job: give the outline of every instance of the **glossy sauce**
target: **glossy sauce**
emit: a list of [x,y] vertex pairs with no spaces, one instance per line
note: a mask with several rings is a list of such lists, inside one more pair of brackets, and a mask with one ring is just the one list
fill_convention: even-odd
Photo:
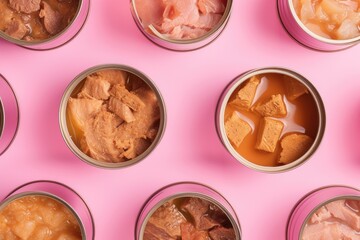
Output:
[[[238,109],[230,104],[227,104],[225,111],[225,121],[232,115],[233,111],[236,111],[242,119],[249,123],[253,131],[246,137],[239,147],[233,146],[239,154],[249,161],[262,166],[278,166],[279,155],[281,150],[280,143],[281,138],[288,133],[294,132],[305,133],[313,139],[315,139],[317,134],[319,123],[319,116],[314,98],[309,94],[305,94],[292,101],[288,100],[285,94],[286,92],[284,82],[283,75],[279,74],[266,74],[260,76],[261,81],[257,88],[257,91],[252,106],[255,106],[258,102],[262,102],[273,95],[278,94],[282,95],[286,106],[287,112],[286,117],[276,119],[284,123],[284,127],[280,139],[277,144],[275,152],[270,153],[255,149],[255,147],[258,135],[258,128],[260,121],[263,117],[256,113],[256,112]],[[236,89],[228,101],[230,102],[235,99],[237,92],[243,87],[246,81]]]

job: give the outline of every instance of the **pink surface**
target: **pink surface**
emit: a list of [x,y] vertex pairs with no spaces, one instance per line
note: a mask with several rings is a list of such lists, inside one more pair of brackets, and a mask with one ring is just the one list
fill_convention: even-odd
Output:
[[[237,212],[243,232],[244,239],[257,240],[268,239],[285,240],[285,229],[288,216],[295,203],[309,191],[325,185],[342,184],[360,188],[360,93],[359,68],[360,46],[337,53],[322,53],[309,50],[299,45],[289,37],[283,29],[277,16],[275,0],[235,1],[229,24],[219,39],[210,45],[194,52],[178,53],[159,48],[144,37],[136,27],[129,10],[129,1],[110,0],[100,1],[93,0],[88,21],[80,34],[70,43],[58,49],[42,52],[27,50],[0,40],[0,71],[11,83],[18,97],[20,112],[20,125],[18,134],[12,145],[0,158],[0,198],[4,196],[17,186],[32,180],[46,179],[59,181],[75,189],[86,201],[94,214],[96,229],[96,239],[133,239],[136,218],[142,205],[150,195],[161,187],[177,181],[195,181],[210,185],[224,195]],[[214,119],[215,107],[223,89],[234,77],[247,70],[267,66],[279,66],[293,69],[311,80],[323,98],[327,113],[327,126],[323,141],[315,155],[304,165],[289,172],[275,175],[255,172],[244,167],[230,156],[220,142],[216,133]],[[118,63],[130,65],[142,71],[155,81],[165,99],[168,117],[166,133],[160,144],[148,158],[139,164],[125,169],[112,171],[94,168],[77,159],[67,147],[61,136],[58,121],[58,110],[61,97],[66,86],[77,74],[92,66],[106,63]]]

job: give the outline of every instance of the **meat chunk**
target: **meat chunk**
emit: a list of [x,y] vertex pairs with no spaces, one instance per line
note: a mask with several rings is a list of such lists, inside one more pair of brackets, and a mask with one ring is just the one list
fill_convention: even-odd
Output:
[[345,19],[341,24],[339,28],[337,29],[336,34],[337,39],[350,39],[358,37],[360,34],[359,25],[351,19]]
[[21,12],[29,14],[36,11],[40,10],[40,4],[41,0],[9,0],[9,3],[10,7],[19,12]]
[[302,240],[318,240],[343,239],[360,240],[360,235],[356,234],[356,232],[352,229],[346,225],[338,223],[338,222],[333,223],[327,222],[322,222],[322,223],[307,225],[304,229],[302,236]]
[[118,85],[125,86],[127,78],[127,73],[123,71],[114,69],[105,69],[103,70],[97,71],[97,72],[90,75],[92,77],[97,77],[107,81],[112,85],[110,86]]
[[281,146],[282,150],[280,154],[280,156],[279,163],[286,164],[290,163],[298,159],[306,153],[310,148],[312,146],[313,142],[312,138],[304,134],[293,133],[285,136],[281,141]]
[[225,10],[225,6],[223,2],[219,0],[198,0],[198,1],[197,5],[201,13],[205,14],[210,13],[223,13]]
[[8,35],[16,39],[23,39],[26,34],[28,33],[28,29],[24,23],[21,20],[13,18],[9,23],[6,28],[4,32]]
[[126,105],[120,100],[116,98],[112,97],[111,97],[109,101],[109,110],[111,111],[117,115],[126,122],[129,123],[135,121],[135,118],[130,108]]
[[109,82],[100,78],[95,78],[90,76],[86,78],[85,83],[81,91],[78,95],[78,97],[83,98],[93,98],[101,100],[106,100],[110,97],[109,91],[111,86]]
[[61,13],[57,11],[52,9],[50,5],[46,2],[42,1],[41,4],[41,9],[39,14],[40,18],[43,18],[44,26],[47,32],[48,32],[53,35],[54,35],[60,32],[62,29],[61,30],[62,18],[63,18]]
[[239,147],[242,142],[245,138],[251,131],[252,130],[249,124],[245,121],[240,118],[238,114],[234,111],[232,115],[225,123],[225,128],[227,136],[232,143],[237,147]]
[[259,80],[258,76],[254,76],[239,90],[236,96],[237,97],[228,104],[230,104],[242,109],[249,109],[251,106],[253,102],[256,92],[257,88],[260,83],[260,78]]
[[268,152],[274,152],[277,146],[278,141],[281,135],[284,125],[281,121],[277,120],[267,117],[266,117],[261,120],[259,128],[259,131],[256,144],[256,149]]
[[162,230],[171,237],[176,239],[177,238],[181,236],[181,230],[180,226],[181,224],[186,222],[185,218],[182,214],[172,202],[167,202],[164,204],[155,211],[149,219],[148,221],[148,225],[149,223]]
[[139,97],[132,93],[127,90],[124,86],[117,84],[110,90],[110,94],[114,97],[118,99],[133,110],[136,111],[138,111],[145,106],[145,105],[141,99]]
[[195,229],[193,225],[191,223],[187,222],[181,224],[181,239],[184,240],[211,240],[207,231],[202,231]]
[[69,98],[68,103],[69,118],[71,122],[75,127],[80,129],[83,130],[86,121],[100,111],[102,106],[102,101],[94,99],[79,99]]
[[285,104],[281,95],[279,94],[275,94],[277,95],[272,95],[271,97],[255,107],[255,111],[259,113],[261,116],[268,117],[282,117],[286,116],[287,112]]
[[328,211],[326,207],[323,206],[317,210],[313,215],[310,220],[310,223],[314,223],[321,222],[327,220],[332,217],[329,211]]
[[210,217],[208,213],[212,204],[207,201],[204,200],[199,198],[187,198],[183,203],[180,208],[181,208],[181,210],[191,215],[194,220],[196,229],[201,230],[208,230],[216,226],[219,226],[220,224]]
[[133,159],[145,152],[151,144],[151,142],[147,141],[148,140],[141,138],[137,138],[139,139],[130,139],[121,141],[117,141],[115,142],[116,146],[122,153],[120,154],[120,158],[124,158],[129,159],[127,160]]
[[288,99],[293,101],[294,100],[303,95],[308,93],[308,90],[306,86],[298,81],[290,77],[286,76],[284,77],[284,81],[286,89],[286,95]]
[[359,232],[360,230],[360,216],[345,205],[345,200],[338,200],[327,204],[326,207],[331,214],[332,215],[336,218],[337,218],[347,223],[350,227]]
[[145,1],[141,0],[135,0],[136,9],[142,23],[144,27],[146,27],[151,24],[156,25],[161,25],[163,14],[165,10],[165,6],[163,2],[163,0],[149,0]]
[[235,232],[233,228],[215,227],[217,228],[215,228],[209,232],[209,234],[212,240],[235,240],[236,238]]
[[144,234],[144,240],[176,240],[176,238],[174,238],[168,235],[164,230],[165,229],[160,228],[149,222],[148,222],[145,229]]

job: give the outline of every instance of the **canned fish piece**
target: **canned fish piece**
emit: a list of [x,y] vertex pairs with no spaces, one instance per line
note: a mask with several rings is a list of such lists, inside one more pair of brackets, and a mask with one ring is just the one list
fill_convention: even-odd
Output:
[[219,240],[224,239],[233,240],[238,240],[242,239],[239,221],[235,212],[228,201],[219,193],[211,188],[201,184],[189,182],[181,182],[164,187],[151,196],[144,205],[139,215],[136,223],[135,240],[164,239],[178,239],[181,237],[184,239],[193,239],[197,238]]
[[[35,181],[23,185],[11,192],[0,204],[0,217],[2,223],[0,227],[0,238],[5,239],[13,239],[17,238],[22,239],[45,239],[57,237],[57,239],[94,239],[94,225],[92,216],[90,211],[86,204],[82,199],[75,191],[64,185],[56,182],[48,181]],[[14,217],[22,221],[14,221]]]
[[360,191],[357,189],[345,186],[328,186],[316,190],[308,194],[296,204],[288,220],[287,233],[287,240],[324,239],[360,239],[360,217],[359,213],[360,209]]
[[217,106],[216,121],[217,132],[223,144],[232,156],[245,166],[258,171],[275,173],[289,170],[304,163],[316,150],[322,139],[325,127],[325,111],[320,95],[312,84],[304,77],[293,71],[282,68],[271,67],[269,68],[257,69],[244,73],[233,80],[224,91]]
[[[312,49],[323,51],[336,51],[348,48],[357,44],[360,40],[358,25],[357,26],[358,10],[348,5],[351,1],[345,1],[325,0],[314,2],[311,0],[304,2],[305,1],[287,0],[277,0],[278,11],[282,24],[289,35],[301,44]],[[353,12],[353,14],[348,14],[348,12]],[[305,9],[300,10],[301,6]]]
[[90,4],[90,0],[59,1],[37,0],[33,1],[5,0],[0,0],[0,12],[3,12],[0,16],[0,37],[10,42],[29,49],[38,50],[44,50],[56,48],[68,42],[76,36],[83,26],[87,18]]
[[162,138],[165,128],[166,118],[164,101],[157,87],[148,77],[139,71],[127,66],[114,64],[97,66],[84,71],[73,80],[66,89],[62,99],[59,114],[61,131],[64,139],[70,150],[82,160],[96,166],[106,168],[119,168],[132,165],[139,162],[152,152]]
[[16,135],[18,127],[19,119],[19,110],[16,96],[12,88],[6,79],[0,74],[0,155],[6,151],[13,141]]
[[197,49],[209,44],[217,38],[224,29],[230,17],[233,1],[231,0],[212,0],[190,1],[170,1],[166,2],[158,1],[131,0],[131,11],[136,24],[142,33],[152,42],[164,48],[177,51],[188,51]]

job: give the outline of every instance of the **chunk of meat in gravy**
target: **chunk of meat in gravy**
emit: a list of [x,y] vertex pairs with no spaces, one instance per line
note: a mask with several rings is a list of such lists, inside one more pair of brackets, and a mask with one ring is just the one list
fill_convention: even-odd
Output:
[[198,1],[197,5],[202,14],[213,13],[223,13],[225,10],[225,4],[220,0],[198,0]]
[[260,83],[260,80],[257,75],[248,80],[245,84],[238,92],[235,99],[230,102],[229,104],[233,105],[241,109],[249,109],[251,106],[253,102],[256,92],[257,88]]
[[307,87],[300,82],[288,76],[284,76],[284,80],[286,91],[286,95],[288,99],[293,100],[303,95],[308,93],[308,91]]
[[230,141],[237,147],[239,147],[242,142],[245,138],[251,131],[252,130],[250,126],[246,121],[242,120],[238,114],[234,111],[231,117],[225,122],[225,126],[226,134]]
[[148,140],[141,138],[137,138],[139,139],[131,139],[120,141],[115,142],[116,147],[122,151],[121,155],[120,153],[120,158],[125,158],[129,160],[134,158],[140,155],[147,150],[147,149],[151,144]]
[[269,117],[266,117],[262,119],[260,123],[259,130],[256,143],[256,149],[268,152],[274,152],[277,146],[279,138],[280,138],[284,125],[281,121],[273,119]]
[[262,103],[261,103],[256,106],[255,107],[255,111],[259,113],[261,116],[268,117],[282,117],[286,116],[287,112],[286,108],[282,95],[278,94],[276,94],[267,99]]
[[68,103],[69,116],[71,121],[75,126],[76,127],[83,131],[85,123],[88,119],[92,117],[101,110],[102,105],[102,101],[94,99],[79,99],[69,98]]
[[180,226],[181,224],[186,222],[185,218],[182,214],[172,202],[167,202],[161,206],[154,212],[150,218],[149,217],[148,223],[152,224],[157,227],[161,229],[171,237],[176,239],[181,236],[181,230]]
[[16,39],[23,39],[26,34],[28,33],[28,29],[24,23],[21,20],[13,18],[7,26],[4,32],[8,35]]
[[144,240],[176,240],[176,238],[174,238],[168,235],[164,230],[165,229],[160,228],[149,222],[148,222],[145,229],[144,234]]
[[115,145],[114,138],[116,134],[116,130],[118,126],[122,123],[122,120],[114,114],[106,111],[101,111],[93,117],[89,119],[85,122],[84,131],[84,135],[87,146],[87,149],[91,157],[100,161],[109,162],[118,162],[122,160],[119,156],[121,153]]
[[116,98],[112,97],[111,97],[109,101],[109,110],[116,114],[118,116],[123,120],[128,123],[135,121],[135,118],[130,108],[126,105],[120,100]]
[[304,134],[302,134],[292,133],[282,138],[281,142],[281,146],[282,150],[280,154],[280,158],[278,162],[283,164],[287,164],[292,162],[298,159],[306,153],[310,148],[313,143],[313,139],[308,136]]
[[81,91],[78,95],[78,97],[83,98],[81,97],[88,98],[93,98],[101,100],[105,100],[109,98],[110,95],[109,92],[111,86],[109,82],[100,78],[96,78],[88,76],[85,81],[85,83]]
[[142,96],[137,96],[131,92],[128,91],[125,87],[118,84],[119,85],[115,85],[110,91],[110,94],[114,97],[122,101],[122,102],[133,110],[136,111],[138,111],[145,106],[144,102],[141,99]]
[[205,231],[197,230],[191,223],[187,222],[181,224],[181,239],[184,240],[211,240],[207,231]]
[[236,238],[235,232],[233,228],[215,227],[217,228],[212,229],[209,233],[210,236],[212,240],[235,240]]
[[[326,207],[331,214],[335,217],[344,221],[351,227],[356,231],[360,231],[360,216],[345,205],[345,200],[338,200],[330,203],[326,205]],[[360,234],[359,237],[360,239]]]
[[41,4],[41,10],[39,14],[40,18],[43,18],[44,26],[47,32],[48,32],[53,35],[54,35],[60,32],[61,30],[62,17],[61,13],[57,11],[52,9],[50,5],[46,2],[42,1]]
[[9,3],[10,7],[19,12],[27,13],[28,14],[39,10],[40,8],[40,6],[41,0],[9,0]]
[[186,200],[185,200],[181,206],[181,210],[190,214],[193,218],[195,223],[195,227],[200,230],[207,230],[220,225],[220,224],[213,219],[209,217],[208,211],[209,213],[211,203],[202,199],[198,198],[190,198]]
[[125,86],[127,77],[127,73],[123,71],[114,69],[104,69],[106,70],[101,70],[97,72],[90,75],[91,76],[95,76],[107,81],[113,86],[119,84],[117,85]]

